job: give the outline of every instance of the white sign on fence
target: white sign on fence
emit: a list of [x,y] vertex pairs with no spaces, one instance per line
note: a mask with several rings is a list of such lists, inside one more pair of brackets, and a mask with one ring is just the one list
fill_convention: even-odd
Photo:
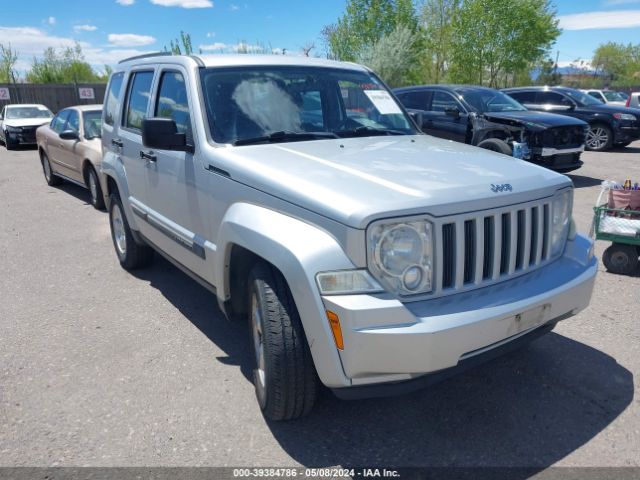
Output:
[[5,87],[1,87],[0,90],[0,100],[10,100],[10,96],[9,89]]
[[92,100],[95,99],[94,89],[92,88],[79,88],[79,98],[82,99],[88,99]]

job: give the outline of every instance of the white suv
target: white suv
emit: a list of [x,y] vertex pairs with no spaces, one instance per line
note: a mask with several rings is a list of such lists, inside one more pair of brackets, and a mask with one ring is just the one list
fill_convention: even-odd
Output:
[[399,393],[423,386],[536,338],[589,304],[597,268],[591,240],[576,233],[571,217],[573,186],[567,177],[501,154],[423,135],[377,75],[356,64],[286,56],[155,56],[131,59],[119,64],[110,78],[103,114],[103,171],[107,176],[110,224],[116,253],[124,269],[146,266],[157,251],[216,294],[221,310],[231,319],[248,319],[254,356],[254,383],[260,407],[270,419],[292,419],[310,411],[320,382],[345,398]]

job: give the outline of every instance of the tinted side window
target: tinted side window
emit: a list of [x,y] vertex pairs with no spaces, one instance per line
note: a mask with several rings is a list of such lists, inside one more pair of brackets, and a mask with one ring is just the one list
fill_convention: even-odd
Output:
[[431,108],[430,110],[436,112],[445,112],[445,109],[454,108],[460,109],[458,102],[449,94],[445,92],[437,91],[433,93],[433,98]]
[[427,110],[429,101],[429,97],[430,93],[426,91],[414,91],[402,95],[400,98],[405,107],[411,109],[423,110]]
[[120,94],[124,74],[122,72],[112,75],[108,90],[106,94],[105,105],[105,123],[109,125],[114,125],[114,119]]
[[70,110],[63,110],[55,116],[51,122],[50,127],[55,133],[61,133],[66,123],[67,118],[69,114]]
[[189,133],[191,129],[190,115],[185,84],[182,74],[175,72],[164,72],[161,77],[158,98],[154,114],[156,117],[171,118],[176,122],[178,133]]
[[508,92],[507,94],[516,100],[521,103],[535,104],[536,102],[535,95],[536,91],[519,91],[517,92]]
[[538,92],[536,99],[537,104],[562,105],[570,106],[574,104],[562,95],[555,92]]
[[142,121],[146,116],[147,109],[148,105],[153,77],[153,72],[146,72],[138,72],[134,73],[129,82],[129,87],[127,95],[127,102],[124,119],[124,126],[131,129],[140,130],[142,126]]
[[75,110],[70,110],[65,129],[69,129],[73,130],[77,132],[79,131],[80,122],[79,117],[79,113]]

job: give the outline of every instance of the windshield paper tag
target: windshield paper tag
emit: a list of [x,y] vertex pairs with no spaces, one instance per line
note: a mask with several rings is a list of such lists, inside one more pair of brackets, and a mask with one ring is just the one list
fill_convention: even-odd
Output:
[[383,90],[364,90],[364,92],[380,113],[384,115],[389,114],[401,114],[400,108],[387,91]]

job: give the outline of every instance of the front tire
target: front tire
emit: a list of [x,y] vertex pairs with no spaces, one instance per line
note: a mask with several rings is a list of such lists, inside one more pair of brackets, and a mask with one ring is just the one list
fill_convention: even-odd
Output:
[[614,243],[604,251],[602,259],[605,266],[609,272],[617,274],[632,275],[636,271],[639,262],[638,257],[638,250],[635,246],[624,244]]
[[50,162],[46,153],[42,152],[41,155],[41,162],[45,179],[48,186],[56,186],[61,184],[62,180],[54,173]]
[[479,143],[478,147],[510,156],[512,156],[513,152],[511,147],[507,143],[502,140],[494,138],[489,138],[491,139],[486,139]]
[[595,124],[590,126],[587,134],[585,146],[587,150],[599,152],[609,150],[613,143],[613,135],[611,129],[607,126],[603,124]]
[[94,208],[98,210],[103,210],[105,206],[103,194],[97,174],[93,166],[89,166],[87,170],[86,179],[86,183],[90,193],[90,201]]
[[251,271],[249,281],[249,318],[254,356],[254,385],[259,405],[265,416],[272,420],[290,420],[307,415],[314,405],[318,388],[317,376],[298,312],[290,291],[282,274],[270,265],[260,261]]
[[154,253],[150,247],[138,243],[135,239],[126,218],[120,197],[117,193],[112,193],[109,199],[109,219],[111,230],[111,235],[118,259],[122,267],[126,270],[134,270],[148,265],[153,261]]

